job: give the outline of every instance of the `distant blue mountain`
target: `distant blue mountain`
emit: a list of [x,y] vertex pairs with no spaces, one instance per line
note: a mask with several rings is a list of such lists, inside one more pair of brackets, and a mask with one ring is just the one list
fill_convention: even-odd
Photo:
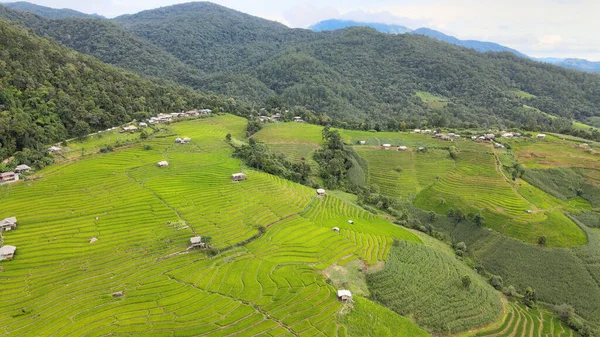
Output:
[[490,42],[485,42],[474,40],[461,40],[451,36],[446,35],[438,31],[427,28],[420,28],[410,32],[410,34],[423,35],[445,42],[459,46],[467,48],[473,49],[480,52],[509,52],[524,58],[530,58],[530,57],[516,50],[496,43]]
[[593,72],[600,73],[600,62],[593,62],[582,59],[572,58],[533,58],[516,50],[496,43],[473,40],[461,40],[432,29],[426,28],[421,28],[414,30],[398,25],[391,25],[380,23],[368,23],[334,19],[322,21],[308,28],[316,32],[341,29],[354,26],[363,26],[373,28],[383,33],[394,34],[404,34],[404,33],[427,36],[444,42],[482,52],[509,52],[521,57],[530,59],[541,62],[548,63],[566,68],[587,72]]
[[319,22],[308,28],[316,32],[325,31],[329,31],[341,29],[349,27],[359,26],[364,27],[370,27],[375,29],[380,32],[390,34],[403,34],[411,31],[412,30],[404,26],[396,25],[392,25],[380,23],[369,23],[344,20],[331,19]]
[[88,14],[80,12],[75,10],[69,9],[57,9],[38,5],[26,2],[13,2],[9,3],[0,3],[3,5],[12,9],[22,11],[29,12],[41,16],[53,19],[74,18],[97,18],[106,19],[102,16],[97,14]]

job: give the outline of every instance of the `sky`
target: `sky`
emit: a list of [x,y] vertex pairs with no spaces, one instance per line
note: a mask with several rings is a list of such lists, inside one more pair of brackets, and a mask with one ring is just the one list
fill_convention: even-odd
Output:
[[[379,22],[404,25],[412,29],[426,27],[438,30],[461,39],[471,39],[495,42],[516,49],[533,57],[572,57],[583,58],[593,61],[600,61],[600,21],[596,18],[600,10],[600,1],[596,0],[367,0],[256,0],[252,1],[240,0],[213,0],[212,2],[250,14],[279,22],[295,28],[305,28],[319,21],[334,18],[348,19],[366,22]],[[190,1],[166,0],[28,0],[33,3],[54,8],[69,8],[88,13],[96,13],[109,17],[135,13],[140,11]]]

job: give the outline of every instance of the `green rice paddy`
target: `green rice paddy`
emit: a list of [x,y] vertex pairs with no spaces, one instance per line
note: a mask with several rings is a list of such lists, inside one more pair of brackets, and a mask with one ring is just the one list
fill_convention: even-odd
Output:
[[[326,282],[321,271],[335,263],[342,265],[358,258],[371,265],[385,261],[394,238],[421,244],[417,236],[334,196],[317,199],[314,190],[269,175],[244,168],[238,160],[231,158],[231,147],[223,140],[226,133],[242,139],[247,121],[230,115],[173,124],[149,140],[110,153],[87,156],[78,161],[63,162],[38,173],[39,179],[0,187],[1,216],[17,216],[20,228],[5,235],[5,243],[17,246],[15,260],[0,262],[0,335],[12,336],[347,336],[368,319],[366,310],[349,311],[335,296],[336,288]],[[412,330],[427,335],[410,321],[388,313],[381,306],[360,299],[357,305],[377,307],[382,318],[410,334]],[[212,236],[212,247],[224,250],[212,258],[201,250],[187,250],[189,238],[195,235]],[[232,183],[229,175],[241,171],[248,175],[248,181]],[[174,144],[177,136],[193,138],[190,144]],[[167,159],[169,167],[158,168],[156,162]],[[122,290],[122,297],[111,295]],[[341,228],[339,233],[332,230],[334,226]]]

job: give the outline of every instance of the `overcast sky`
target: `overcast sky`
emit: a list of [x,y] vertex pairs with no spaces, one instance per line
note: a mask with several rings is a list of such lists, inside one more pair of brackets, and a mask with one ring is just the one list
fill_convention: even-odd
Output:
[[[331,18],[339,18],[400,24],[413,29],[421,27],[433,28],[462,39],[474,39],[496,42],[536,57],[578,57],[600,62],[600,22],[597,18],[600,8],[600,0],[368,0],[256,0],[252,1],[240,0],[214,0],[213,2],[254,15],[281,22],[291,27],[305,28],[318,21]],[[57,8],[70,8],[89,13],[96,13],[109,17],[190,1],[162,0],[28,0],[37,4]]]

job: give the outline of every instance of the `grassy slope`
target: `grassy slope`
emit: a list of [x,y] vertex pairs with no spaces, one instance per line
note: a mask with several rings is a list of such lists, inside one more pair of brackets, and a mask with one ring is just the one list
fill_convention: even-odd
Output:
[[[383,193],[408,201],[413,201],[416,206],[445,215],[451,209],[461,209],[466,213],[481,211],[486,218],[486,226],[506,235],[535,244],[540,236],[547,236],[547,245],[562,247],[582,245],[586,243],[585,233],[563,214],[562,210],[572,211],[578,208],[570,204],[549,204],[538,201],[547,198],[548,194],[536,189],[522,196],[519,186],[512,186],[500,172],[491,146],[462,139],[451,143],[438,140],[426,135],[409,133],[389,132],[370,132],[346,130],[340,130],[345,142],[354,144],[363,139],[368,144],[354,146],[358,153],[369,162],[369,182],[378,185]],[[321,141],[321,126],[298,123],[277,123],[267,125],[255,137],[259,140],[270,144],[276,148],[283,145],[292,146],[299,142],[303,146],[317,146]],[[408,146],[409,152],[383,151],[378,147],[385,143]],[[446,149],[451,146],[456,147],[459,152],[457,160],[453,162]],[[426,153],[415,153],[415,147],[424,146],[430,150]],[[545,143],[532,141],[531,146]],[[533,210],[534,214],[527,214],[526,210]],[[585,158],[592,158],[584,152]],[[311,154],[307,151],[304,156]]]
[[[457,260],[455,256],[432,248],[407,242],[393,248],[383,271],[368,275],[367,280],[372,296],[377,300],[400,314],[415,318],[420,325],[437,334],[452,334],[473,328],[484,326],[496,320],[500,314],[502,305],[498,293],[482,279],[471,269]],[[461,283],[461,277],[467,275],[473,280],[469,289],[464,289]]]
[[[330,265],[359,258],[373,264],[384,260],[394,238],[420,242],[417,236],[331,196],[324,199],[315,199],[313,190],[261,173],[245,169],[230,155],[231,149],[223,140],[225,133],[242,138],[246,121],[231,115],[170,125],[170,130],[144,142],[104,155],[95,155],[53,166],[40,173],[43,179],[0,187],[1,216],[17,216],[20,222],[18,230],[5,234],[5,243],[18,246],[15,260],[1,263],[3,286],[0,290],[0,334],[11,336],[66,335],[89,336],[111,335],[118,336],[153,334],[166,335],[225,335],[233,333],[243,336],[265,333],[281,336],[338,335],[346,330],[335,314],[342,306],[335,298],[334,290],[318,272]],[[185,252],[189,236],[212,235],[214,247],[223,247],[251,237],[258,232],[256,225],[268,226],[265,235],[243,247],[235,248],[212,258],[198,251]],[[241,170],[248,174],[250,180],[232,184],[228,175]],[[179,146],[172,141],[177,136],[190,136],[193,143]],[[166,168],[156,168],[156,162],[165,159],[171,164]],[[367,320],[361,311],[352,314],[358,322]],[[125,297],[114,299],[110,294],[123,289]],[[334,225],[343,228],[340,234],[330,230]],[[89,244],[90,237],[98,237],[98,242]],[[348,217],[355,220],[354,226],[347,223]],[[404,324],[408,332],[416,327]],[[97,140],[89,139],[90,147]],[[403,321],[395,316],[392,321]]]

